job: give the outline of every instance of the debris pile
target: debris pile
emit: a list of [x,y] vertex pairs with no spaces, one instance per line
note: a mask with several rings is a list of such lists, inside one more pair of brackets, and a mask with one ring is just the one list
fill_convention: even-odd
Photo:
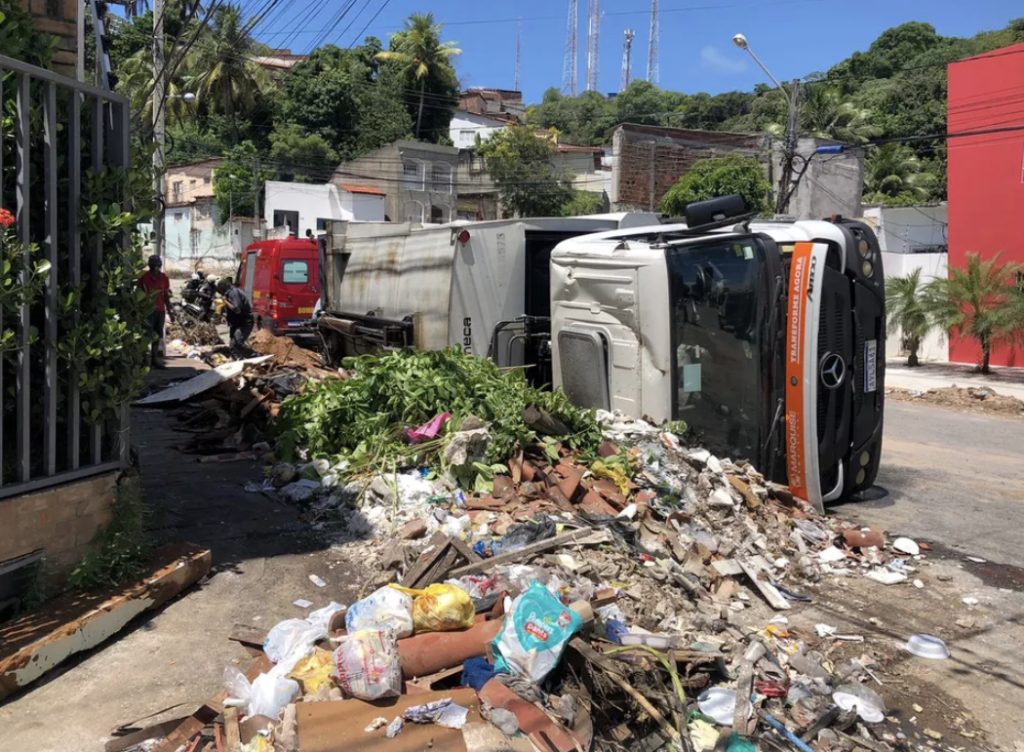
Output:
[[887,395],[900,400],[917,401],[968,411],[1010,416],[1024,417],[1024,401],[1009,395],[1001,394],[989,387],[959,387],[955,385],[949,387],[937,388],[925,391],[891,388],[886,390]]
[[[167,737],[159,750],[194,749],[220,736],[240,738],[240,749],[303,752],[354,749],[680,750],[745,749],[888,750],[901,746],[877,689],[876,663],[856,637],[825,624],[801,625],[787,616],[828,578],[861,574],[887,583],[914,571],[922,547],[907,538],[888,543],[878,530],[847,529],[835,518],[821,518],[750,466],[683,444],[680,425],[660,427],[618,415],[562,409],[560,394],[537,406],[519,374],[497,374],[508,403],[485,404],[490,393],[475,386],[496,376],[450,353],[426,363],[411,353],[357,361],[350,381],[323,382],[287,399],[281,411],[289,450],[305,457],[300,464],[277,462],[261,489],[299,505],[379,573],[360,600],[346,605],[334,603],[247,640],[260,653],[246,674],[228,672],[225,692]],[[377,368],[383,362],[398,370],[403,386]],[[373,429],[356,445],[352,422]]]
[[205,322],[193,317],[185,315],[179,315],[174,322],[169,323],[166,330],[166,336],[168,340],[179,340],[186,344],[194,347],[213,346],[221,346],[225,343],[219,334],[215,325],[211,322]]

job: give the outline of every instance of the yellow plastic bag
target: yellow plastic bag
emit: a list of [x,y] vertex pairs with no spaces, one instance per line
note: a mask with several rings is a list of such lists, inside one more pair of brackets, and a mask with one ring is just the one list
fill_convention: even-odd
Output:
[[412,615],[415,632],[449,631],[472,627],[475,622],[475,609],[471,598],[467,592],[456,586],[443,583],[435,583],[422,590],[411,589],[392,584],[391,587],[414,597]]
[[298,662],[288,677],[299,682],[302,686],[303,694],[312,694],[317,692],[321,686],[330,684],[330,675],[334,667],[333,655],[331,651],[316,648],[314,653]]

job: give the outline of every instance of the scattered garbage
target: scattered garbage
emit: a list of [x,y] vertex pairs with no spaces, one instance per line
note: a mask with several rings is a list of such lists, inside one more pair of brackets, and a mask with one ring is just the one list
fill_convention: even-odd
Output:
[[[273,389],[280,412],[276,444],[259,448],[266,457],[265,479],[254,488],[294,505],[342,550],[373,573],[360,599],[346,608],[338,602],[272,628],[250,680],[236,670],[227,686],[239,708],[266,710],[272,743],[285,750],[299,727],[330,715],[347,731],[364,729],[366,742],[397,737],[405,744],[489,724],[499,746],[518,734],[546,752],[598,749],[716,749],[739,752],[780,747],[850,752],[859,746],[878,752],[896,748],[895,735],[884,735],[885,702],[868,684],[881,684],[868,637],[825,623],[801,623],[799,605],[820,595],[833,578],[854,577],[865,588],[916,581],[927,548],[901,536],[886,544],[885,532],[818,515],[751,466],[684,443],[681,424],[658,426],[615,413],[578,411],[559,394],[530,390],[519,372],[504,372],[452,351],[356,358],[343,378],[307,381],[305,388],[271,370],[256,389]],[[916,634],[905,646],[913,655],[949,656],[939,639]],[[217,389],[218,395],[253,377],[249,371]],[[226,424],[238,431],[237,412],[232,409]]]
[[919,657],[936,660],[942,660],[950,657],[949,651],[943,640],[932,635],[916,634],[909,638],[905,646],[908,652]]

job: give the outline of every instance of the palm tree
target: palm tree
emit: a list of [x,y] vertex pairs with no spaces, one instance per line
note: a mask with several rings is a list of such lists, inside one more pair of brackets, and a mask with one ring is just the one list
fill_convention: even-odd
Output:
[[376,56],[377,60],[398,62],[402,66],[404,75],[407,80],[419,82],[419,93],[415,135],[420,137],[427,79],[445,68],[451,68],[450,58],[462,53],[453,42],[440,42],[441,26],[435,23],[432,13],[411,15],[406,21],[404,30],[393,37],[392,50],[379,52]]
[[904,277],[891,277],[886,280],[886,303],[889,334],[901,333],[909,351],[907,364],[910,368],[919,366],[918,351],[923,339],[931,329],[935,327],[935,322],[926,307],[925,285],[920,282],[921,269],[916,269]]
[[211,109],[226,114],[231,123],[235,142],[239,139],[238,116],[254,108],[259,94],[269,86],[269,80],[264,70],[255,62],[254,57],[260,50],[245,26],[239,6],[226,5],[217,9],[210,30],[200,38],[188,62],[188,69],[192,72],[191,84],[199,98]]
[[877,148],[869,157],[866,165],[865,186],[866,200],[881,203],[913,203],[927,200],[936,182],[935,175],[925,171],[921,161],[910,147],[897,144],[886,144]]
[[925,286],[925,308],[935,321],[947,328],[955,329],[962,336],[967,336],[978,341],[982,354],[980,373],[989,374],[991,349],[994,342],[1009,339],[1019,334],[1020,322],[1015,320],[1020,310],[1019,293],[1015,287],[1021,267],[1015,264],[1000,262],[1001,253],[988,260],[982,260],[978,254],[968,254],[965,269],[950,267],[948,279],[934,279]]
[[832,139],[848,143],[862,143],[879,134],[879,130],[870,123],[871,112],[848,101],[843,101],[839,91],[822,83],[812,82],[801,90],[800,109],[800,123],[803,130],[818,138]]

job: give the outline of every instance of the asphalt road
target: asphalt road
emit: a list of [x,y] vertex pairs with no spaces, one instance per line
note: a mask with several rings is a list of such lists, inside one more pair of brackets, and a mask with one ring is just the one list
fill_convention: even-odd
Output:
[[887,401],[882,463],[875,488],[866,495],[867,499],[829,507],[833,512],[882,527],[892,534],[903,534],[941,544],[960,553],[1023,568],[1024,564],[1024,420],[966,413],[924,404]]

